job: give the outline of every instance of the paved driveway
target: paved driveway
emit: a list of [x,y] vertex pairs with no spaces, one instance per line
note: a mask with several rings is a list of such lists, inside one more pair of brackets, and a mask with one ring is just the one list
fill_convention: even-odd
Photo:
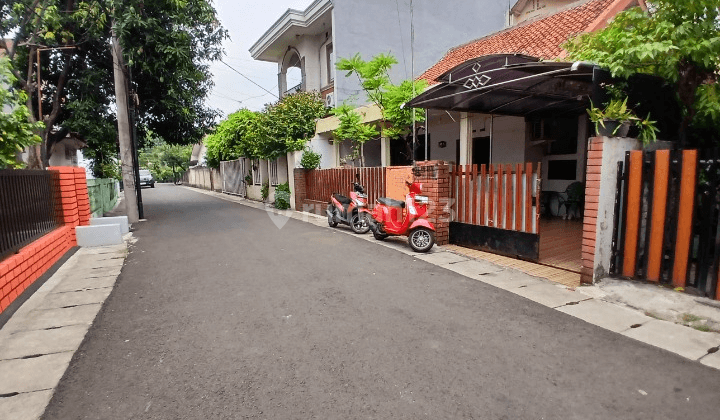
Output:
[[678,356],[588,324],[505,291],[464,277],[377,244],[291,219],[279,230],[265,212],[174,186],[162,185],[143,191],[147,221],[136,226],[137,239],[115,288],[64,378],[44,418],[51,419],[308,419],[394,418],[561,419],[716,419],[720,416],[720,372]]

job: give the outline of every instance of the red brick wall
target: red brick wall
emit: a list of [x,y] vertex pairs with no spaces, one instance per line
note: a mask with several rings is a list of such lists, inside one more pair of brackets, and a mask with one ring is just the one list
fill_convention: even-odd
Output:
[[90,207],[84,168],[52,167],[48,170],[54,170],[58,172],[57,185],[58,197],[57,210],[61,226],[21,249],[14,255],[0,262],[0,312],[4,311],[10,304],[55,263],[71,248],[77,245],[75,234],[75,226],[89,224],[90,214]]
[[596,230],[600,188],[602,162],[603,140],[602,136],[589,139],[588,149],[586,179],[585,203],[583,225],[582,254],[581,282],[589,284],[593,283],[593,278],[596,238]]
[[415,163],[419,167],[437,168],[437,171],[425,170],[421,169],[420,176],[415,176],[413,181],[422,183],[422,195],[428,196],[430,201],[428,220],[436,227],[436,243],[439,245],[444,245],[449,243],[449,226],[450,216],[449,212],[450,184],[449,166],[446,162],[440,161],[424,161]]

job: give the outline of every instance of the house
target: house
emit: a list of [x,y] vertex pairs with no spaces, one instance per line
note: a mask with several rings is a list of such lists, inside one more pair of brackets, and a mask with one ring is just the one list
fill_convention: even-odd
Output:
[[[366,60],[380,53],[391,53],[400,62],[391,69],[390,79],[395,83],[415,77],[438,60],[447,49],[464,41],[502,28],[507,18],[507,3],[501,0],[464,2],[450,7],[447,2],[439,0],[414,0],[412,10],[407,2],[396,3],[385,0],[315,0],[304,10],[289,9],[249,48],[253,59],[277,63],[279,96],[298,91],[318,91],[330,107],[346,102],[360,107],[367,121],[379,120],[379,109],[369,105],[356,78],[347,78],[335,69],[336,58],[349,58],[359,53]],[[322,155],[321,168],[340,167],[341,159],[350,153],[350,143],[333,142],[331,133],[338,125],[337,118],[329,117],[318,122],[316,135],[309,143],[310,147]],[[264,182],[266,178],[296,167],[298,154],[278,159],[278,163],[256,162],[251,165],[258,169],[254,181]],[[389,143],[378,139],[364,144],[366,166],[385,166],[391,164]],[[411,37],[411,15],[414,29],[414,43]]]

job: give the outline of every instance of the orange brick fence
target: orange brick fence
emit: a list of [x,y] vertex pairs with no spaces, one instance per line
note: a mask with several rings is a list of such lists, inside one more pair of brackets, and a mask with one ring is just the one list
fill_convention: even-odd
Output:
[[56,196],[57,200],[56,206],[57,216],[60,226],[52,231],[22,248],[14,254],[0,262],[0,314],[4,311],[31,285],[46,272],[69,250],[76,245],[75,227],[79,225],[88,225],[90,218],[90,204],[88,196],[85,172],[84,168],[62,167],[52,167],[47,169],[57,172]]

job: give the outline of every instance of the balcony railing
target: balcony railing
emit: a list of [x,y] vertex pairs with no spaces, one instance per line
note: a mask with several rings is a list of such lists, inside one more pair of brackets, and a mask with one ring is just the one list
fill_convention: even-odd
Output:
[[302,91],[302,83],[299,84],[287,90],[283,93],[283,96],[286,96],[292,94],[297,93]]

